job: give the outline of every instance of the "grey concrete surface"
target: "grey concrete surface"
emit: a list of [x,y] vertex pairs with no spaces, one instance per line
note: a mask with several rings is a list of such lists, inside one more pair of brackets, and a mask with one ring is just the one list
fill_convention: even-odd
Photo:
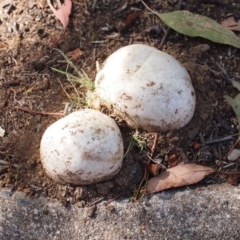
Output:
[[215,185],[193,189],[180,189],[168,191],[144,198],[141,202],[130,203],[127,199],[113,202],[106,206],[104,201],[98,204],[95,210],[93,208],[80,208],[75,205],[66,208],[56,201],[50,201],[50,199],[42,198],[32,200],[27,197],[21,192],[16,192],[12,194],[10,190],[4,188],[0,192],[0,239],[6,240],[11,239],[15,240],[22,239],[57,239],[61,240],[80,239],[102,239],[106,240],[125,239],[195,239],[226,239],[230,240],[240,239],[240,186],[235,187],[225,184],[222,185]]

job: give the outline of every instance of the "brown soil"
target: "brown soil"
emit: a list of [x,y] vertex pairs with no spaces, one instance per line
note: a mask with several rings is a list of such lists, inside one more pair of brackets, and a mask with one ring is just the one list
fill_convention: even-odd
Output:
[[[139,1],[105,1],[101,0],[73,1],[73,8],[66,34],[56,46],[56,41],[61,32],[62,27],[47,5],[45,1],[5,0],[0,2],[0,125],[5,131],[5,135],[0,138],[0,186],[24,191],[33,197],[45,196],[62,201],[64,204],[76,203],[80,206],[84,206],[98,199],[111,199],[124,193],[124,197],[131,197],[140,184],[144,170],[141,164],[149,159],[145,156],[150,152],[153,145],[155,133],[140,132],[140,138],[146,142],[148,147],[141,152],[139,147],[135,146],[125,158],[121,172],[110,181],[89,186],[65,186],[57,184],[44,173],[39,155],[39,148],[41,137],[47,127],[62,116],[38,114],[34,112],[63,113],[65,106],[69,99],[66,93],[74,97],[76,91],[65,76],[50,70],[54,67],[77,75],[67,64],[63,57],[54,47],[67,54],[79,48],[83,52],[79,57],[76,53],[72,61],[78,69],[83,69],[90,78],[94,79],[96,72],[96,61],[103,62],[108,55],[121,47],[134,43],[143,43],[160,49],[161,41],[167,28],[160,21],[157,17],[149,13]],[[170,167],[168,160],[174,153],[177,157],[177,163],[184,162],[193,162],[213,167],[217,169],[224,167],[225,171],[239,171],[239,161],[230,162],[227,158],[227,153],[238,137],[228,141],[218,142],[198,149],[197,143],[201,143],[201,138],[207,141],[232,135],[238,132],[237,127],[238,123],[234,113],[223,96],[228,95],[234,96],[236,91],[227,79],[232,78],[239,81],[240,61],[239,52],[235,48],[214,43],[204,39],[196,38],[189,38],[170,30],[169,36],[161,49],[176,58],[185,66],[190,73],[197,96],[197,107],[194,117],[186,127],[178,131],[159,135],[153,159],[161,159],[161,164],[166,167]],[[239,19],[240,15],[240,4],[230,1],[198,1],[190,0],[183,3],[182,9],[203,15],[221,21],[227,14],[232,13]],[[177,1],[147,1],[150,7],[156,11],[163,12],[173,11]],[[239,177],[228,179],[225,175],[209,176],[203,183],[219,183],[229,181],[236,184]],[[120,127],[122,132],[126,151],[129,145],[129,137],[135,132],[121,123]],[[205,51],[201,50],[205,45],[201,44],[209,44],[209,49]],[[75,85],[76,90],[82,92],[81,86]],[[72,111],[81,107],[75,104]],[[29,109],[29,113],[17,108]],[[223,69],[227,70],[228,76],[224,73]],[[94,1],[96,5],[93,10]]]

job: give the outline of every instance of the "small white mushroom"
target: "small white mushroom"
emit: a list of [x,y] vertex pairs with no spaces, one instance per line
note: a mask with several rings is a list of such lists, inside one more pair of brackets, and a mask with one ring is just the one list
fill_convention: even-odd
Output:
[[76,111],[57,121],[47,128],[42,138],[40,148],[40,155],[43,166],[47,174],[56,181],[63,184],[85,185],[92,184],[107,180],[111,178],[118,173],[122,165],[123,151],[123,143],[121,133],[115,121],[106,115],[98,111],[90,109],[85,109],[87,110]]
[[129,126],[135,129],[139,128],[148,131],[162,131],[178,129],[186,125],[191,119],[194,113],[196,101],[195,92],[191,82],[190,76],[186,70],[178,61],[168,54],[146,45],[138,44],[134,44],[121,48],[108,57],[104,63],[102,68],[98,73],[95,80],[95,92],[92,98],[92,106],[98,107],[98,103],[112,109],[116,115],[126,121]]

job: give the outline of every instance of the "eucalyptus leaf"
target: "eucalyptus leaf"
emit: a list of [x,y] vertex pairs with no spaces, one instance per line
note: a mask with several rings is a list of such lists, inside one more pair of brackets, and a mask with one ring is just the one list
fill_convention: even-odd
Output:
[[[231,106],[233,109],[236,115],[238,120],[238,124],[240,125],[240,93],[234,98],[233,98],[229,96],[224,96],[225,98]],[[233,81],[232,83],[234,87],[238,89],[240,92],[240,83],[236,81]]]
[[240,92],[240,83],[236,81],[232,81],[233,86],[239,90]]
[[240,124],[240,94],[239,94],[234,98],[232,98],[228,96],[225,96],[225,98],[231,106],[233,109],[236,115],[238,120],[238,124]]
[[159,13],[153,12],[168,26],[178,32],[185,35],[192,37],[201,37],[212,41],[218,43],[230,45],[240,49],[240,39],[235,33],[230,30],[225,28],[219,24],[215,21],[207,17],[192,13],[188,11],[175,11],[168,13]]

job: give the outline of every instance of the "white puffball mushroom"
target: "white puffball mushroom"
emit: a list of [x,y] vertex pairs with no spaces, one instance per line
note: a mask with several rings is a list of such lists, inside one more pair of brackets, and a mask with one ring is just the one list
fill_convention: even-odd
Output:
[[119,172],[122,165],[123,155],[123,142],[120,130],[114,120],[108,116],[98,111],[90,109],[86,109],[84,110],[76,111],[57,121],[48,127],[43,135],[40,146],[40,155],[43,166],[47,174],[54,180],[62,184],[87,185],[96,183],[110,179]]
[[185,68],[174,58],[168,54],[146,45],[138,44],[134,44],[119,49],[107,58],[103,65],[102,69],[97,73],[95,81],[95,92],[92,98],[92,106],[97,108],[99,103],[112,110],[117,116],[126,121],[129,126],[135,129],[142,129],[148,131],[164,131],[178,129],[186,125],[191,119],[194,113],[196,102],[195,92],[189,75]]

